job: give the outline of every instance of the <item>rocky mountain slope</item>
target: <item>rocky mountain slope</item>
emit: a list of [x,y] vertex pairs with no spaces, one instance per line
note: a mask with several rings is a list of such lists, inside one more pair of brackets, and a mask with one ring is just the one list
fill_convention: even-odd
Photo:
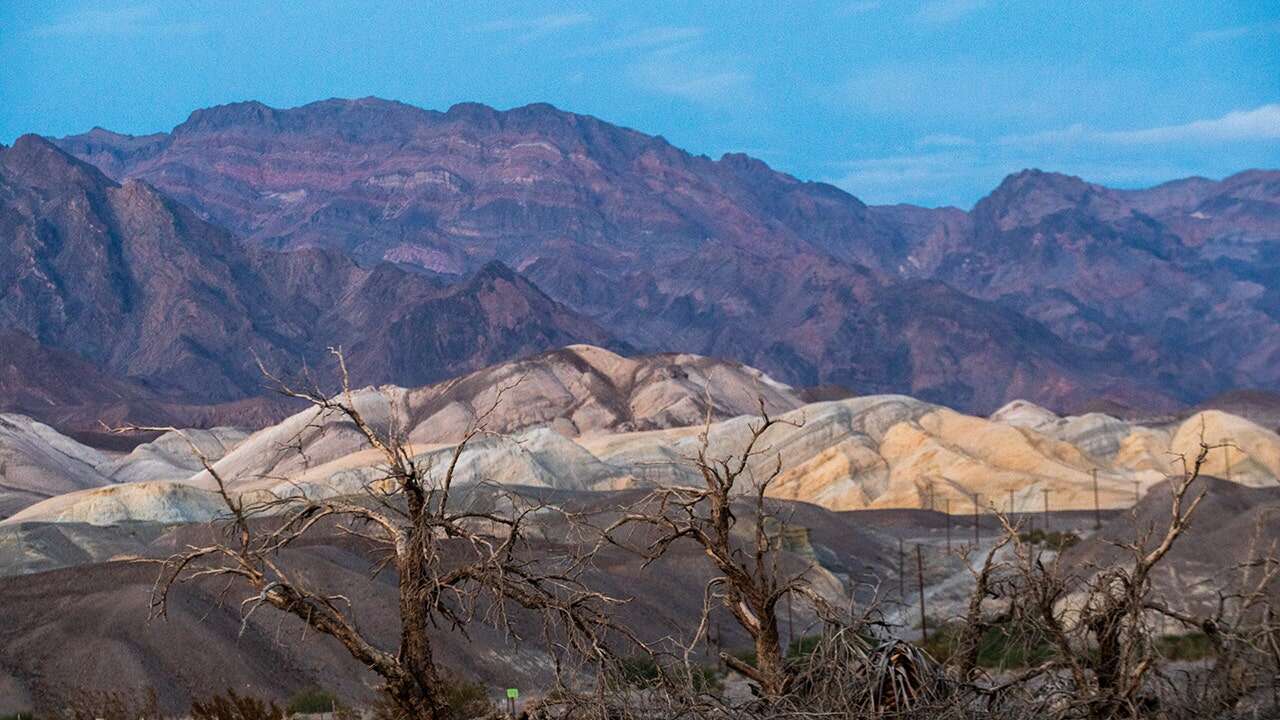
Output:
[[112,435],[107,428],[129,424],[150,426],[203,427],[237,424],[246,427],[261,427],[278,422],[298,408],[286,398],[267,395],[220,403],[207,403],[173,400],[139,381],[108,374],[76,354],[48,347],[17,331],[0,331],[0,411],[27,416],[53,426],[82,442],[101,448],[128,449],[149,439],[146,434]]
[[1215,409],[1246,418],[1262,426],[1280,431],[1280,393],[1256,390],[1240,390],[1229,392],[1209,399],[1196,408],[1205,410]]
[[793,384],[840,383],[862,393],[899,392],[982,413],[1020,396],[1061,409],[1101,396],[1152,409],[1167,409],[1232,388],[1280,386],[1276,239],[1280,237],[1278,174],[1250,171],[1218,183],[1197,178],[1143,191],[1116,191],[1051,173],[1027,172],[1011,177],[972,211],[868,206],[830,185],[799,181],[744,155],[692,156],[655,137],[540,104],[502,111],[470,103],[439,112],[368,98],[324,101],[285,111],[250,102],[199,110],[170,133],[131,138],[99,129],[56,141],[116,179],[140,178],[261,248],[333,248],[364,263],[387,260],[461,277],[496,259],[512,267],[558,301],[594,319],[639,349],[690,351],[742,360]]
[[932,275],[969,294],[997,301],[1039,322],[1073,345],[1129,358],[1136,364],[1177,382],[1190,397],[1204,397],[1228,388],[1275,387],[1280,348],[1280,259],[1275,241],[1280,238],[1280,172],[1247,172],[1223,180],[1191,182],[1185,194],[1166,186],[1143,191],[1115,191],[1068,176],[1028,171],[1010,177],[973,208],[971,240],[948,255]]
[[[66,385],[97,381],[107,396],[129,397],[125,382],[148,389],[132,396],[136,401],[226,401],[262,393],[263,379],[256,360],[278,372],[295,372],[324,360],[330,345],[345,347],[353,374],[366,381],[420,384],[449,377],[460,371],[581,340],[610,345],[611,336],[589,320],[559,304],[499,262],[486,264],[465,278],[444,281],[384,263],[365,268],[340,255],[318,250],[282,253],[251,249],[138,179],[119,184],[37,136],[25,136],[0,153],[0,237],[0,327],[29,336],[50,352],[72,353],[116,380],[96,379],[65,359]],[[20,392],[40,393],[19,378]],[[21,357],[21,373],[38,373]]]

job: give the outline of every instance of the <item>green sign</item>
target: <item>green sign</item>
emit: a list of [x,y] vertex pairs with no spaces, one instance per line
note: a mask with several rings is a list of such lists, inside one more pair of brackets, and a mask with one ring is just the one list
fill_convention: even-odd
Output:
[[514,688],[508,688],[506,691],[507,698],[513,700],[518,699],[519,693],[518,689]]

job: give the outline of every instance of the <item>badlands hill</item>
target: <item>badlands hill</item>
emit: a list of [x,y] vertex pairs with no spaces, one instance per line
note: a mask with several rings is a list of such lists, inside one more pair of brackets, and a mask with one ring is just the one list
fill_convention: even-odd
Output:
[[[1235,444],[1210,456],[1205,472],[1249,487],[1275,484],[1280,476],[1280,435],[1243,418],[1216,410],[1200,411],[1178,422],[1147,426],[1101,414],[1062,417],[1026,401],[1013,402],[988,417],[973,416],[906,396],[876,395],[807,403],[804,394],[750,367],[689,355],[663,355],[629,359],[597,347],[578,345],[414,390],[390,386],[358,390],[354,396],[361,413],[379,428],[398,428],[423,458],[441,465],[467,426],[483,415],[488,433],[476,439],[459,465],[459,482],[487,481],[578,492],[698,482],[687,460],[696,450],[709,413],[707,436],[713,452],[726,454],[741,446],[762,400],[768,413],[785,421],[767,436],[767,452],[755,457],[753,471],[762,477],[777,456],[785,470],[769,491],[775,497],[817,504],[830,509],[917,508],[970,512],[974,504],[1021,511],[1042,509],[1046,494],[1053,509],[1084,509],[1093,507],[1093,472],[1097,473],[1100,505],[1124,508],[1179,468],[1178,456],[1195,454],[1201,440]],[[79,445],[36,423],[26,422],[27,432],[4,446],[17,467],[34,467],[10,499],[8,525],[44,521],[108,524],[126,521],[176,522],[209,520],[220,512],[212,481],[173,433],[138,447],[131,454],[111,456]],[[348,423],[307,409],[251,435],[224,429],[190,435],[235,491],[339,495],[357,493],[375,474],[379,458]]]
[[[185,440],[174,433],[167,433],[126,453],[101,450],[85,445],[25,416],[2,414],[0,418],[0,516],[9,516],[27,506],[50,499],[54,502],[88,488],[100,489],[104,498],[117,497],[119,493],[128,493],[135,483],[184,477],[199,470],[201,465]],[[230,448],[240,443],[246,435],[243,431],[229,428],[218,428],[211,430],[188,430],[183,433],[209,457],[218,459]],[[180,521],[184,516],[180,511],[171,517]]]
[[95,469],[108,461],[101,453],[60,434],[52,428],[22,416],[0,414],[0,514],[9,515],[21,508],[52,496],[81,489],[109,484],[110,480]]
[[[1248,487],[1209,476],[1198,482],[1191,491],[1195,496],[1204,493],[1187,535],[1172,548],[1166,571],[1155,574],[1152,579],[1157,594],[1165,596],[1172,607],[1183,612],[1213,616],[1224,590],[1249,586],[1249,570],[1270,554],[1280,537],[1280,489],[1274,482],[1262,487]],[[1167,526],[1169,514],[1169,496],[1163,485],[1145,497],[1129,512],[1116,514],[1098,533],[1069,549],[1064,555],[1064,562],[1090,571],[1131,560],[1131,553],[1121,546],[1142,537],[1149,529]],[[1158,535],[1146,539],[1144,547],[1151,548],[1160,539]]]
[[[486,425],[493,432],[507,434],[549,428],[548,438],[592,432],[625,432],[703,423],[710,398],[712,418],[718,420],[759,411],[760,400],[770,412],[783,412],[803,406],[805,394],[777,382],[751,367],[690,355],[660,355],[629,359],[595,346],[572,346],[523,360],[497,365],[445,382],[410,390],[388,387],[357,392],[360,408],[377,421],[406,429],[414,442],[435,446],[457,441],[476,416],[493,408]],[[291,475],[318,464],[345,460],[364,448],[353,432],[336,424],[311,428],[314,413],[304,412],[252,434],[226,428],[171,433],[142,444],[127,453],[103,451],[76,443],[45,425],[21,416],[6,416],[8,433],[0,445],[8,460],[0,468],[0,481],[7,515],[37,500],[85,488],[109,486],[94,497],[99,518],[130,519],[133,505],[155,493],[164,497],[183,488],[168,481],[183,481],[201,469],[186,440],[194,442],[207,457],[233,476]],[[164,514],[177,507],[165,499],[159,505],[170,510],[143,511],[141,518],[180,520],[181,516]],[[287,448],[297,442],[307,451],[307,461]],[[122,485],[163,480],[159,485]]]

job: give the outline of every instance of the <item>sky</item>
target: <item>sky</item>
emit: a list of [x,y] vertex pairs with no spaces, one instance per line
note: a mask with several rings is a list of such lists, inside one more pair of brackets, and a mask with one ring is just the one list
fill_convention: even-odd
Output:
[[548,2],[153,2],[0,0],[0,144],[29,132],[58,137],[100,126],[130,135],[169,130],[197,108],[250,99],[285,108],[325,98],[378,96],[442,111],[454,103],[477,100],[503,109],[540,101],[654,134],[696,154],[745,152],[801,179],[830,182],[869,202],[970,206],[1008,174],[1029,167],[1065,172],[1114,187],[1139,187],[1196,174],[1217,179],[1246,168],[1280,168],[1280,2],[1183,1],[1003,2],[992,0],[838,0],[827,2],[552,3]]

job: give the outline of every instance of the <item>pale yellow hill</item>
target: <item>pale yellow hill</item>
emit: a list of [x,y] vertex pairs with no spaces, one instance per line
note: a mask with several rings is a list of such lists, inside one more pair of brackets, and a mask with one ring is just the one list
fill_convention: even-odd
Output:
[[1172,438],[1169,450],[1171,467],[1181,470],[1181,457],[1186,457],[1189,463],[1195,458],[1200,448],[1202,430],[1204,442],[1210,445],[1229,443],[1233,446],[1213,450],[1207,458],[1203,472],[1251,486],[1275,485],[1280,474],[1280,435],[1243,418],[1216,410],[1209,410],[1193,415],[1181,424]]

